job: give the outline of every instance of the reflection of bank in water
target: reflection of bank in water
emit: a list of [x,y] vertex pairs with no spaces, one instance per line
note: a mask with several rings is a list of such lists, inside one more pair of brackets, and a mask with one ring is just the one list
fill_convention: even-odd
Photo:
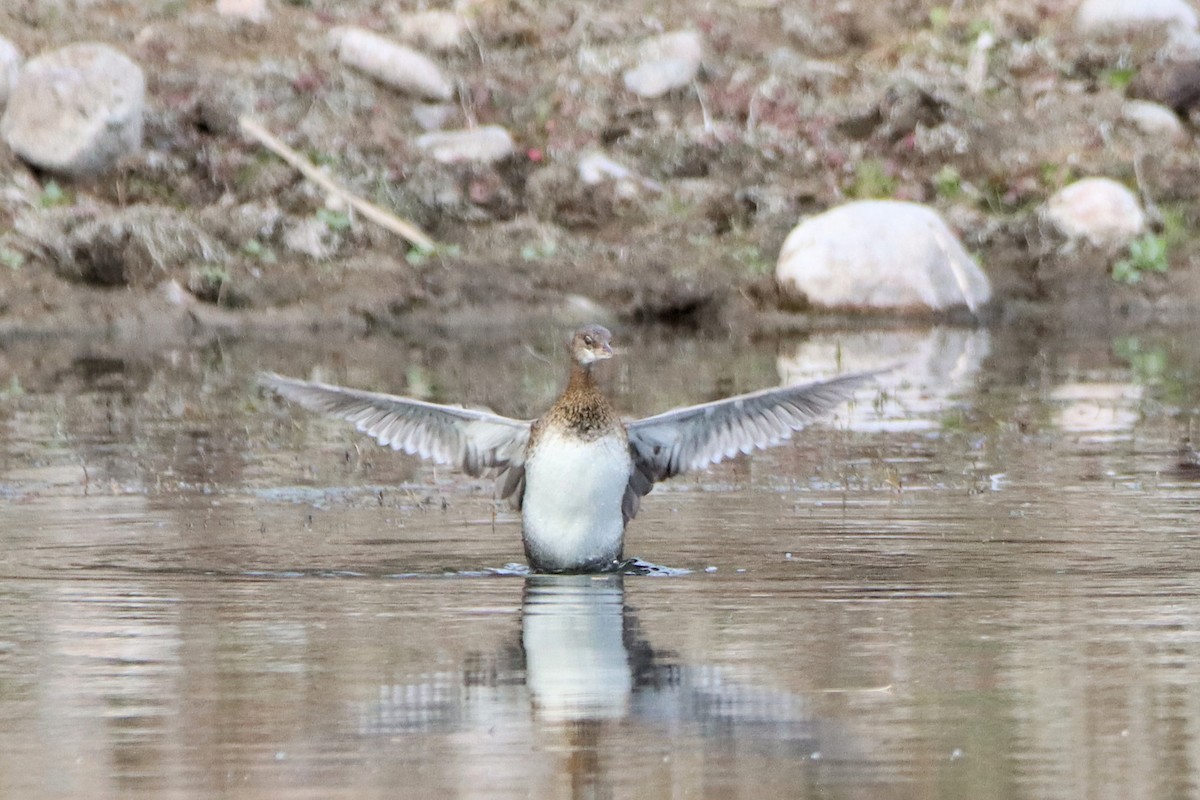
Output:
[[924,329],[857,331],[814,334],[777,359],[777,368],[782,385],[803,383],[823,375],[893,367],[890,371],[877,376],[878,385],[856,392],[856,402],[837,411],[837,423],[855,431],[917,431],[938,429],[947,410],[969,401],[965,398],[973,389],[975,378],[990,350],[990,334],[984,329],[933,327]]
[[[781,758],[798,765],[824,760],[826,767],[854,762],[848,740],[835,722],[816,720],[809,697],[739,683],[729,668],[679,663],[678,657],[655,649],[641,634],[636,613],[625,605],[623,575],[533,575],[526,578],[519,643],[492,654],[468,658],[457,670],[425,672],[418,682],[382,686],[377,701],[361,706],[360,730],[364,735],[397,737],[434,735],[451,736],[456,748],[477,748],[485,740],[490,752],[565,748],[572,761],[583,751],[619,751],[641,741],[666,755],[684,752],[754,753],[756,757]],[[603,761],[619,773],[619,758],[587,759],[598,771]],[[595,773],[592,782],[608,776]]]

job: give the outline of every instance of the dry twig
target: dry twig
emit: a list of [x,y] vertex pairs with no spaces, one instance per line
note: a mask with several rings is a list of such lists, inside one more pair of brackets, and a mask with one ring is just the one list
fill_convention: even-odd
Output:
[[413,224],[359,197],[336,183],[310,162],[271,133],[259,123],[250,117],[240,117],[239,122],[242,131],[274,153],[309,179],[327,191],[341,198],[367,218],[404,238],[423,251],[433,250],[437,243]]

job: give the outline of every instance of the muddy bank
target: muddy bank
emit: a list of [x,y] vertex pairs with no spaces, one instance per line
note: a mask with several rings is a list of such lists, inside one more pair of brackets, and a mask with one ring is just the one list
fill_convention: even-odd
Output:
[[[1186,121],[1190,108],[1187,62],[1171,61],[1163,29],[1098,39],[1079,33],[1073,4],[999,2],[958,4],[754,3],[697,9],[688,4],[556,4],[548,10],[520,2],[467,2],[442,40],[415,31],[410,11],[379,3],[269,3],[259,21],[222,13],[211,3],[84,5],[55,1],[0,12],[4,32],[26,57],[76,41],[102,39],[130,55],[146,72],[145,140],[140,151],[97,178],[68,179],[37,171],[0,146],[0,335],[101,334],[175,340],[230,335],[299,336],[314,332],[406,331],[490,314],[612,320],[763,332],[817,324],[776,290],[772,273],[781,243],[799,219],[854,198],[887,197],[920,201],[940,210],[979,261],[996,289],[989,321],[1036,320],[1053,328],[1182,320],[1200,310],[1200,254],[1190,232],[1200,212],[1200,166],[1190,128],[1171,141],[1128,122],[1123,108],[1135,96],[1161,100]],[[1110,176],[1136,190],[1163,254],[1130,282],[1112,277],[1126,250],[1070,243],[1043,219],[1044,202],[1072,179],[1090,175]],[[452,99],[423,97],[387,85],[340,60],[330,35],[345,24],[370,29],[424,50],[451,83]],[[238,131],[240,115],[252,115],[356,194],[417,223],[440,244],[425,254],[336,201]],[[656,97],[629,81],[647,40],[664,31],[693,31],[703,44],[697,75]],[[441,161],[417,143],[427,127],[476,128],[496,124],[512,134],[512,152],[494,160]],[[579,161],[597,151],[616,164],[588,177]]]

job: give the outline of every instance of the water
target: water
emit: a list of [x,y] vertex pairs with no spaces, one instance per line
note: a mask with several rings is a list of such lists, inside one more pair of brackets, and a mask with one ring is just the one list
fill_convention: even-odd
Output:
[[609,384],[621,408],[634,415],[835,371],[903,361],[903,367],[794,444],[657,487],[630,528],[626,551],[659,567],[652,575],[550,577],[526,573],[515,516],[481,483],[374,448],[343,426],[261,398],[251,386],[258,369],[489,405],[513,416],[532,416],[551,399],[561,375],[550,335],[417,343],[380,339],[285,346],[238,342],[191,352],[133,352],[131,347],[75,342],[8,342],[0,366],[0,564],[0,796],[25,798],[486,796],[493,797],[1186,797],[1200,790],[1200,470],[1180,443],[1196,419],[1200,364],[1195,332],[1098,336],[1033,345],[1018,333],[942,331],[818,335],[803,341],[749,345],[631,331]]

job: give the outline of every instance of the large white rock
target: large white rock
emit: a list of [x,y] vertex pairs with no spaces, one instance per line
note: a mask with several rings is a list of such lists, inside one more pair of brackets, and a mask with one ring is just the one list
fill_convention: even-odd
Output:
[[668,92],[688,85],[695,79],[702,62],[704,49],[702,37],[694,31],[679,31],[661,35],[647,40],[640,45],[637,65],[623,74],[626,89],[641,97],[649,99],[659,97]]
[[133,61],[107,44],[81,43],[51,51],[29,61],[21,71],[0,124],[0,134],[18,156],[40,168],[73,177],[91,175],[108,169],[121,157],[137,151],[142,143],[145,84],[143,72]]
[[1124,246],[1145,231],[1146,225],[1145,216],[1135,195],[1124,186],[1108,178],[1087,178],[1072,183],[1055,193],[1047,202],[1044,212],[1046,218],[1062,233],[1072,239],[1085,240],[1097,247],[1111,248]]
[[341,62],[399,90],[421,97],[437,100],[447,100],[453,95],[453,87],[437,65],[423,54],[364,29],[344,26],[334,30],[332,37],[336,44],[338,58]]
[[958,239],[936,212],[920,204],[887,200],[851,202],[805,220],[793,229],[783,244],[776,268],[776,278],[783,290],[801,296],[814,305],[831,308],[900,310],[904,311],[943,310],[964,306],[974,312],[991,298],[991,286],[987,277],[971,258]]
[[20,52],[12,42],[0,36],[0,110],[4,107],[12,90],[16,84],[22,61]]
[[1084,0],[1076,10],[1075,22],[1077,29],[1086,34],[1102,35],[1137,31],[1155,27],[1181,28],[1195,30],[1198,25],[1197,13],[1186,0]]
[[500,126],[491,125],[476,128],[451,131],[442,131],[425,134],[417,138],[416,145],[431,155],[434,160],[443,163],[473,162],[478,163],[488,163],[500,160],[511,154],[515,149],[514,141],[506,129]]

